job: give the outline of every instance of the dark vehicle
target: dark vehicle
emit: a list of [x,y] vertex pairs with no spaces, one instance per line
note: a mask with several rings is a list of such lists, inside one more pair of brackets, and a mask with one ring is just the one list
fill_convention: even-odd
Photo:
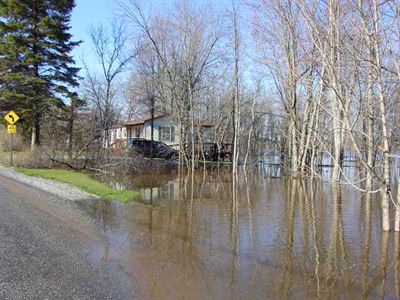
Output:
[[204,150],[206,158],[207,159],[213,161],[223,161],[227,160],[232,162],[232,144],[226,143],[220,144],[219,149],[217,144],[215,143],[206,143],[208,144],[204,144]]
[[[194,156],[195,158],[200,160],[204,158],[207,161],[228,161],[232,162],[232,144],[228,143],[222,143],[218,145],[217,143],[204,143],[200,144],[195,144],[194,150],[195,155]],[[192,145],[186,143],[185,148],[185,153],[189,159],[192,155]]]
[[127,143],[127,148],[132,150],[137,153],[142,155],[145,157],[151,157],[152,152],[154,158],[162,158],[170,160],[178,158],[178,151],[170,147],[164,143],[159,141],[154,141],[148,140],[141,138],[129,139]]

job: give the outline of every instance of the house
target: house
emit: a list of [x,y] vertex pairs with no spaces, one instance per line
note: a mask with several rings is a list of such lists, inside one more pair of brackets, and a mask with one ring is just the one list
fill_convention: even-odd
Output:
[[[165,115],[155,115],[153,121],[153,139],[156,141],[161,141],[165,143],[170,146],[179,144],[179,132],[178,127],[172,119]],[[135,138],[142,138],[150,140],[151,138],[151,115],[146,115],[141,118],[127,122],[126,125],[128,135],[128,139]]]
[[[138,138],[151,139],[151,115],[144,115],[143,117],[113,126],[108,132],[108,139],[103,142],[104,147],[124,147],[129,139]],[[158,114],[153,117],[153,141],[160,141],[174,148],[178,148],[180,141],[180,128],[172,118],[167,115]],[[211,129],[213,125],[203,122],[196,121],[197,124],[200,124],[200,129],[203,143],[211,143]]]
[[108,131],[104,132],[103,143],[103,147],[106,148],[117,148],[124,147],[126,146],[127,136],[127,131],[125,125],[126,124],[121,123],[113,125]]

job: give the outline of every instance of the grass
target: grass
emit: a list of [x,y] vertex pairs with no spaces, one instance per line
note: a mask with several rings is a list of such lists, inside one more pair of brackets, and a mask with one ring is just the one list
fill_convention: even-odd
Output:
[[98,196],[105,199],[112,200],[117,200],[126,203],[137,199],[140,194],[136,191],[130,190],[122,190],[114,189],[105,184],[95,180],[91,178],[89,174],[78,172],[66,170],[56,169],[30,169],[17,167],[15,170],[26,175],[31,176],[54,180],[59,182],[66,183],[81,189],[87,192]]

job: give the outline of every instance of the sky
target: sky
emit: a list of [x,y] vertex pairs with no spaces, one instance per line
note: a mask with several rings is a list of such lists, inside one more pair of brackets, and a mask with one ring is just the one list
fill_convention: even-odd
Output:
[[[83,59],[91,71],[97,72],[101,71],[101,65],[97,60],[94,54],[88,33],[90,26],[95,26],[101,24],[107,28],[115,18],[121,19],[123,14],[117,2],[128,5],[131,0],[75,0],[76,5],[71,14],[70,31],[73,36],[72,40],[77,41],[83,41],[80,45],[74,48],[72,54],[75,60],[77,67],[82,68],[79,74],[82,78],[86,78],[86,73],[83,67]],[[173,8],[174,4],[182,0],[139,0],[144,11],[150,14],[156,13],[161,13],[166,10]],[[227,9],[231,8],[231,0],[185,0],[192,4],[199,4],[202,8],[211,6],[214,11],[218,11],[223,16],[227,16]],[[243,70],[245,78],[250,82],[254,79],[249,71],[250,69],[254,69],[254,67],[246,63],[247,67]],[[243,29],[242,34],[246,35],[246,41],[250,32]],[[243,19],[250,19],[243,16],[246,10],[242,9],[240,12]],[[247,55],[252,52],[245,48]]]
[[116,9],[116,3],[112,0],[76,0],[76,5],[72,13],[71,20],[71,31],[74,41],[82,41],[82,45],[76,46],[72,53],[75,58],[77,65],[81,67],[81,58],[85,55],[89,55],[91,51],[91,47],[88,38],[88,30],[91,25],[104,24],[104,25],[109,24],[114,16],[114,12]]
[[[83,41],[80,45],[74,49],[72,54],[75,58],[78,67],[82,67],[81,61],[84,56],[90,61],[91,46],[89,41],[88,28],[93,25],[103,24],[104,26],[108,26],[114,18],[118,18],[121,14],[116,0],[75,0],[76,5],[72,12],[71,19],[71,31],[74,41]],[[160,10],[173,4],[175,0],[142,0],[142,4],[155,10],[159,9]],[[189,1],[197,3],[211,2],[215,7],[219,6],[223,6],[230,2],[230,0],[187,0]],[[117,0],[122,3],[129,3],[130,0]]]

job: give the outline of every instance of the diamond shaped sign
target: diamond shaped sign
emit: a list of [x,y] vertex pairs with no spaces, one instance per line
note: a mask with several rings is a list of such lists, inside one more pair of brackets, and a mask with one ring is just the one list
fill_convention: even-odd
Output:
[[19,117],[15,112],[11,111],[9,113],[8,112],[4,118],[8,123],[10,125],[14,125],[19,119]]

